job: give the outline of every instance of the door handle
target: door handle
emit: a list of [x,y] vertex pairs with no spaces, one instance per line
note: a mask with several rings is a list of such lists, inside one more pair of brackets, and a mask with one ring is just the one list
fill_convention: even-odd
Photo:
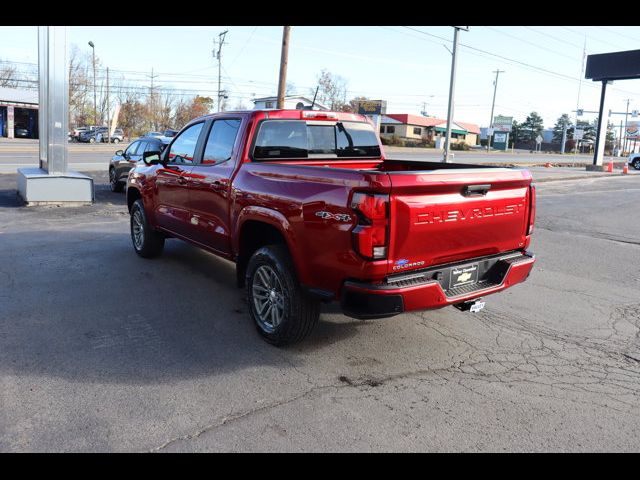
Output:
[[482,184],[480,185],[468,185],[463,188],[462,194],[465,196],[483,196],[487,194],[491,187],[491,184]]

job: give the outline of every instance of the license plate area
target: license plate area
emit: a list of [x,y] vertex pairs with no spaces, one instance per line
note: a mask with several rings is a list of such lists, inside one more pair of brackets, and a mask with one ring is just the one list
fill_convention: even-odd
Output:
[[449,289],[452,289],[464,286],[474,285],[478,282],[479,274],[479,267],[478,263],[473,263],[460,266],[451,267],[450,274]]

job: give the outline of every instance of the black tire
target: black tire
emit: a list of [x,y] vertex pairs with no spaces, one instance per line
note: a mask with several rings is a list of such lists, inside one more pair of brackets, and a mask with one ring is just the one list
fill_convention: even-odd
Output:
[[632,163],[632,165],[636,170],[640,170],[640,159],[635,159]]
[[[296,276],[294,266],[287,248],[282,245],[270,245],[258,249],[249,260],[246,276],[247,296],[250,314],[259,333],[268,342],[277,346],[281,346],[298,342],[305,338],[311,331],[318,321],[320,312],[320,302],[308,296],[302,289]],[[273,288],[266,287],[265,277],[269,277]],[[259,297],[262,292],[264,297]]]
[[89,139],[89,143],[95,143],[95,141],[96,141],[94,137],[92,137]]
[[122,192],[123,190],[124,184],[117,179],[115,168],[110,168],[109,172],[109,176],[110,188],[112,192]]
[[121,141],[117,138],[113,138],[112,141],[115,144],[117,144]]
[[165,237],[160,233],[152,229],[148,222],[143,204],[142,199],[137,199],[132,206],[130,220],[130,229],[133,246],[137,254],[145,258],[153,258],[161,255],[164,247]]

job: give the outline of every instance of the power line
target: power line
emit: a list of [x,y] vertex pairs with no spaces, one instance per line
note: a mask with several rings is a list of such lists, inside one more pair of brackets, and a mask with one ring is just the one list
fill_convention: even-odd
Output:
[[519,41],[533,46],[542,50],[567,58],[571,60],[575,60],[575,57],[563,54],[555,50],[550,49],[521,38],[503,31],[488,26],[484,28],[486,28]]
[[586,36],[586,37],[598,42],[606,44],[614,47],[615,48],[623,48],[618,45],[593,37],[582,32],[578,32],[570,28],[563,26],[561,27],[563,29],[573,33],[582,37]]
[[615,34],[626,39],[630,39],[637,42],[640,42],[640,39],[631,36],[627,34],[622,34],[613,30],[604,27],[598,26],[595,27],[606,32]]
[[550,34],[546,32],[542,32],[533,28],[528,26],[523,27],[529,30],[548,37],[553,39],[553,40],[573,46],[577,48],[582,49],[582,45],[579,45],[569,42],[565,39],[561,39]]

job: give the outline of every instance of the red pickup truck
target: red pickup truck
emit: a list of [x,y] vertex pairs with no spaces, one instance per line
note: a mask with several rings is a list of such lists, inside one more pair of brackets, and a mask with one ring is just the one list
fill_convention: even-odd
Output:
[[236,263],[238,287],[246,286],[250,313],[261,336],[277,346],[302,340],[318,321],[320,302],[339,301],[344,314],[359,319],[388,317],[405,312],[454,305],[463,310],[476,310],[485,305],[477,300],[527,279],[535,259],[528,251],[535,215],[535,190],[528,170],[450,163],[396,160],[387,159],[371,122],[362,115],[308,110],[223,112],[199,118],[186,125],[163,152],[146,152],[127,180],[127,201],[131,219],[131,235],[135,252],[146,258],[160,255],[167,236],[184,240]]

